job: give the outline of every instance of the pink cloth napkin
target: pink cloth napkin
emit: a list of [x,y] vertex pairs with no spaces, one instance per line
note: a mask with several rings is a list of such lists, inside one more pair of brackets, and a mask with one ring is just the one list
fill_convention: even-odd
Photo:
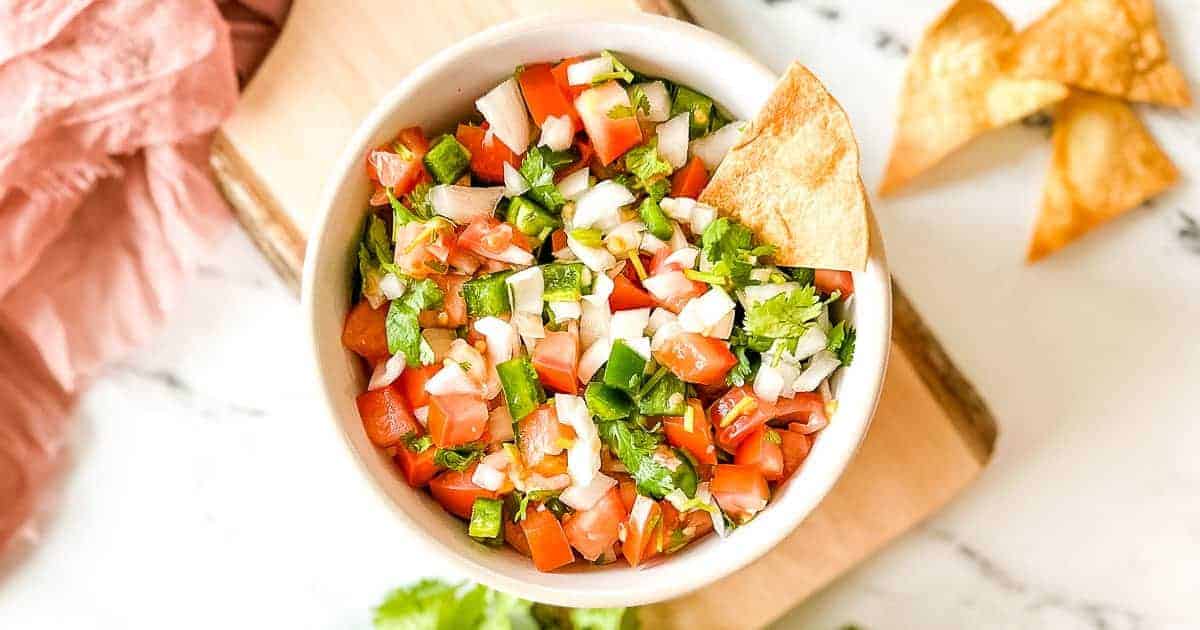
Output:
[[210,177],[207,160],[211,134],[235,106],[239,78],[247,78],[274,40],[290,1],[128,0],[9,0],[0,7],[0,553],[34,534],[31,525],[62,463],[74,398],[102,366],[149,339],[179,299],[194,268],[231,222],[228,209]]

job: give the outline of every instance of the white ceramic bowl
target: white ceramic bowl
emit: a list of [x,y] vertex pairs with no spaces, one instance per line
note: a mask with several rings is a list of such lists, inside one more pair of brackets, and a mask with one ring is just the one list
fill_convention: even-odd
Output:
[[583,566],[556,573],[538,573],[527,559],[507,549],[495,550],[475,543],[466,536],[463,523],[442,510],[425,492],[410,488],[391,459],[368,442],[353,401],[364,388],[365,375],[358,359],[340,345],[340,332],[350,305],[357,243],[371,190],[361,168],[361,156],[406,126],[419,125],[432,134],[449,128],[472,112],[474,100],[509,75],[517,65],[611,49],[634,68],[681,82],[709,95],[738,118],[750,119],[773,88],[777,76],[734,45],[709,31],[678,21],[632,12],[592,11],[561,13],[507,23],[470,37],[438,54],[407,76],[369,115],[334,166],[308,246],[304,276],[303,306],[329,411],[366,476],[395,509],[398,537],[408,537],[410,544],[428,544],[479,582],[533,600],[563,605],[592,607],[638,605],[679,596],[725,576],[763,555],[798,526],[829,491],[853,455],[867,429],[880,391],[889,346],[890,284],[880,237],[875,233],[868,269],[854,276],[856,292],[850,317],[858,330],[857,355],[835,384],[839,406],[831,425],[821,433],[801,471],[778,492],[765,512],[724,540],[712,535],[653,565],[635,570],[620,562],[601,567]]

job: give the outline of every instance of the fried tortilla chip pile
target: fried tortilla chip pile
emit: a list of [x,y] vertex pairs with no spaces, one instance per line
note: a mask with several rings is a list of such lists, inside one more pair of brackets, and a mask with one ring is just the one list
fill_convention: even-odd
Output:
[[1178,172],[1124,100],[1185,108],[1191,101],[1186,81],[1168,58],[1165,44],[1158,30],[1152,0],[1062,0],[1040,19],[1018,34],[1004,15],[987,0],[958,0],[929,27],[910,62],[901,96],[898,131],[880,192],[890,194],[978,135],[1056,105],[1053,153],[1044,195],[1027,256],[1030,263],[1051,254],[1102,223],[1137,206],[1172,185],[1178,178]]

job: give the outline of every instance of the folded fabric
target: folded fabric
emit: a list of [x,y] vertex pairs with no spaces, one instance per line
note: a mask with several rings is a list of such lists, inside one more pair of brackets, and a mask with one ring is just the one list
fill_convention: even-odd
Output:
[[[251,5],[174,0],[16,0],[0,10],[0,553],[22,533],[31,534],[30,522],[62,464],[62,454],[70,429],[70,409],[81,388],[106,364],[147,340],[177,303],[194,268],[230,224],[230,216],[206,166],[211,134],[235,106],[239,73],[246,78],[268,48],[288,7],[286,2],[259,0]],[[230,30],[239,33],[246,52],[235,53]],[[246,65],[235,69],[235,56]],[[232,28],[221,14],[234,18]]]

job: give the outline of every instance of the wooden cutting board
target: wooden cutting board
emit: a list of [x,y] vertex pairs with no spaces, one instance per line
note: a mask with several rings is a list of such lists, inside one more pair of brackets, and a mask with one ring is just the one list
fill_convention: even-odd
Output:
[[[686,20],[689,14],[671,0],[439,0],[428,2],[296,0],[282,37],[247,89],[234,116],[223,126],[214,143],[212,163],[223,188],[245,228],[289,284],[298,289],[307,227],[312,223],[328,166],[378,99],[424,58],[465,36],[511,18],[566,7],[634,7]],[[711,589],[645,609],[646,628],[748,628],[766,625],[946,503],[974,479],[990,457],[996,435],[995,423],[983,402],[958,371],[897,286],[895,293],[893,347],[885,386],[874,423],[856,459],[825,501],[777,550]]]

